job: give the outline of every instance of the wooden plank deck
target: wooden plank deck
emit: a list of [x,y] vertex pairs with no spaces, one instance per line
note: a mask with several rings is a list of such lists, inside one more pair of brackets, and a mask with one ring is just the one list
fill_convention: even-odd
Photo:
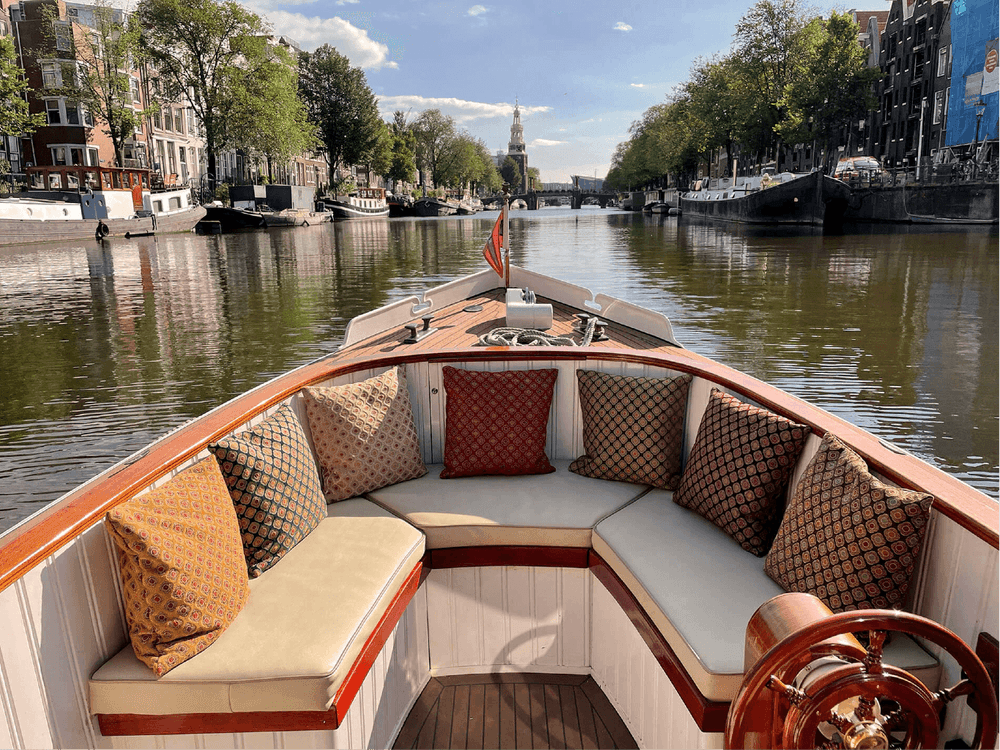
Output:
[[592,677],[581,675],[551,675],[527,673],[504,673],[455,676],[432,678],[416,702],[398,735],[393,748],[508,748],[512,750],[527,748],[637,748],[637,744],[624,723]]
[[[432,326],[438,330],[414,344],[402,343],[409,334],[401,327],[359,342],[341,351],[342,355],[361,357],[383,354],[401,354],[464,348],[476,345],[479,337],[496,328],[505,326],[504,290],[496,289],[443,308],[435,314]],[[660,339],[616,323],[610,323],[606,329],[609,340],[591,344],[594,348],[652,350],[674,349]],[[553,325],[546,333],[570,337],[579,342],[583,336],[574,330],[579,310],[539,297],[538,301],[551,303],[553,307]],[[466,312],[466,307],[481,305],[482,311]],[[420,324],[419,317],[413,320]]]

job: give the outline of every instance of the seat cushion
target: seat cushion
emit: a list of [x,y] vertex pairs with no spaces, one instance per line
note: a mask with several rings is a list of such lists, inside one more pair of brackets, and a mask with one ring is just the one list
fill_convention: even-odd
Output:
[[[761,560],[744,550],[717,526],[694,512],[672,503],[670,491],[655,490],[600,522],[594,530],[593,547],[623,581],[653,621],[703,695],[709,700],[730,701],[736,696],[743,674],[745,628],[758,607],[772,597],[785,591],[764,572]],[[928,685],[936,685],[938,664],[934,659],[908,638],[895,638],[886,646],[886,661],[913,672]]]
[[568,471],[569,461],[553,461],[557,471],[551,474],[510,477],[471,477],[443,480],[438,477],[437,467],[430,466],[426,476],[369,493],[367,498],[404,518],[427,534],[427,549],[471,546],[522,545],[590,547],[593,526],[603,518],[642,494],[647,488],[634,484],[604,481],[581,476]]
[[91,712],[108,714],[121,713],[157,714],[305,710],[328,711],[339,688],[370,634],[424,553],[423,534],[405,522],[364,499],[353,499],[330,506],[330,515],[275,566],[250,582],[250,596],[242,612],[212,646],[158,680],[127,646],[94,674],[90,681]]

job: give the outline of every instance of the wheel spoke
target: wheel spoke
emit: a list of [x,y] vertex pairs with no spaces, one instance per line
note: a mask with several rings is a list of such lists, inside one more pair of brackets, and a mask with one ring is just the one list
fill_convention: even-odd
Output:
[[964,678],[954,685],[946,689],[939,691],[934,694],[935,703],[939,710],[957,698],[964,695],[971,695],[975,689],[974,685],[970,679]]
[[808,697],[804,691],[784,683],[774,675],[771,675],[765,686],[772,691],[783,694],[791,703],[792,705],[796,705],[800,703]]
[[869,631],[869,644],[863,664],[867,673],[874,675],[882,674],[883,670],[882,660],[883,650],[886,638],[886,632],[882,630]]

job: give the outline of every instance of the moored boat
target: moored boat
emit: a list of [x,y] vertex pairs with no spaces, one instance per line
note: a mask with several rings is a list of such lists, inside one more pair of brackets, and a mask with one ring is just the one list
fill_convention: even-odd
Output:
[[430,196],[426,196],[416,200],[413,205],[415,215],[422,217],[433,217],[450,216],[455,215],[458,211],[458,203]]
[[339,196],[335,200],[327,199],[321,201],[325,210],[331,212],[334,219],[377,218],[387,218],[390,214],[390,209],[386,199],[385,190],[380,188],[361,188],[349,195]]
[[[1,706],[8,730],[24,746],[247,745],[264,738],[282,746],[439,746],[480,724],[476,704],[501,703],[499,724],[559,737],[557,716],[596,746],[688,747],[720,745],[730,703],[746,707],[745,694],[779,700],[787,683],[796,704],[777,704],[791,732],[820,731],[806,707],[826,710],[864,689],[881,699],[868,719],[859,700],[849,703],[833,732],[875,732],[889,716],[914,738],[975,740],[978,716],[957,696],[937,731],[938,688],[953,686],[968,666],[971,690],[980,697],[981,739],[990,744],[990,689],[978,667],[937,629],[899,613],[854,621],[786,596],[758,558],[707,518],[672,501],[678,496],[628,458],[607,466],[569,466],[591,452],[597,422],[643,442],[625,406],[673,405],[655,416],[694,466],[701,428],[720,389],[737,398],[742,416],[759,407],[800,426],[806,434],[787,485],[799,487],[815,457],[827,455],[829,434],[851,448],[878,478],[933,497],[908,592],[908,608],[957,632],[968,644],[997,631],[997,503],[864,431],[772,387],[682,348],[665,316],[555,279],[508,265],[506,280],[485,270],[354,318],[338,351],[276,379],[190,422],[79,488],[0,538],[0,651],[11,698]],[[132,583],[117,568],[124,551],[100,519],[138,499],[150,510],[218,456],[220,442],[243,438],[224,447],[222,464],[244,450],[260,471],[270,463],[265,442],[283,438],[271,428],[299,424],[314,473],[325,477],[322,446],[345,447],[310,419],[314,396],[344,399],[340,417],[360,409],[349,431],[378,423],[376,453],[356,454],[357,476],[392,474],[384,487],[344,489],[301,540],[251,582],[244,608],[212,643],[158,678],[138,659],[128,637]],[[501,439],[505,457],[529,443],[541,447],[554,472],[440,478],[451,465],[462,416],[472,419],[468,435]],[[575,681],[592,680],[630,736],[600,735],[593,712],[583,712]],[[575,346],[505,346],[492,337],[525,335],[525,320]],[[834,629],[917,630],[929,649],[898,632],[883,650],[877,635],[868,647]],[[391,423],[361,406],[391,402],[400,409]],[[781,695],[760,686],[761,666],[773,665]],[[508,419],[483,429],[482,417],[503,407]],[[387,433],[405,434],[412,424],[413,438],[383,446]],[[752,744],[734,724],[729,745]],[[771,704],[741,714],[771,718]],[[425,707],[442,706],[428,730]],[[894,670],[904,666],[920,674],[913,679]],[[552,673],[553,688],[534,689]],[[483,673],[497,690],[482,689]]]
[[219,222],[223,231],[231,231],[240,229],[259,228],[264,226],[264,218],[260,211],[253,209],[232,207],[213,204],[205,206],[206,212],[205,221],[215,221]]
[[149,170],[74,166],[70,167],[32,167],[27,170],[30,190],[16,197],[0,199],[0,245],[114,236],[129,237],[191,230],[205,215],[205,209],[193,203],[190,190],[186,188],[151,191]]
[[390,218],[394,218],[405,217],[414,215],[413,200],[410,196],[403,194],[399,195],[388,195],[387,202]]
[[261,211],[264,226],[268,228],[309,226],[329,221],[330,217],[324,212],[320,212],[299,208],[290,208],[277,211]]
[[699,184],[697,188],[682,194],[679,200],[679,207],[685,215],[698,215],[721,220],[749,223],[798,224],[821,226],[841,221],[848,205],[851,189],[842,182],[816,171],[805,174],[785,173],[744,178],[716,180],[713,187],[708,180]]

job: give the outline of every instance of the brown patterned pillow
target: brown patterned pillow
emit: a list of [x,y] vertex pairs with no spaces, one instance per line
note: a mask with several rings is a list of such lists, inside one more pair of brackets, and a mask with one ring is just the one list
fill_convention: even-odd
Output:
[[589,477],[651,485],[659,488],[676,489],[680,480],[683,443],[683,427],[691,375],[663,378],[617,376],[589,370],[578,370],[577,374],[583,421],[584,453],[569,466],[570,471]]
[[312,452],[296,417],[287,405],[282,405],[273,415],[252,429],[209,445],[219,462],[237,512],[250,577],[254,578],[271,567],[321,522],[328,512]]
[[403,368],[396,367],[378,376],[358,383],[329,387],[311,387],[303,389],[306,413],[323,480],[323,487],[328,501],[343,500],[426,474],[427,470],[422,460]]
[[692,509],[724,530],[746,550],[757,556],[764,556],[770,546],[782,517],[784,494],[789,478],[809,432],[808,426],[792,422],[763,408],[755,407],[713,388],[674,501],[681,506]]
[[827,433],[796,488],[771,550],[765,560],[765,572],[788,591],[812,593],[824,601],[834,612],[872,608],[902,608],[909,584],[922,545],[932,500],[931,495],[889,486],[872,476],[863,460],[836,437]]
[[517,475],[550,473],[555,471],[544,451],[551,402],[558,369],[491,372],[464,370],[444,366],[443,381],[447,393],[444,468],[440,474],[441,478],[484,475]]
[[163,485],[113,508],[106,516],[106,527],[118,551],[125,613],[132,645],[137,657],[160,676],[209,647],[239,614],[249,595],[248,576],[234,507],[215,458],[209,457],[181,473]]

